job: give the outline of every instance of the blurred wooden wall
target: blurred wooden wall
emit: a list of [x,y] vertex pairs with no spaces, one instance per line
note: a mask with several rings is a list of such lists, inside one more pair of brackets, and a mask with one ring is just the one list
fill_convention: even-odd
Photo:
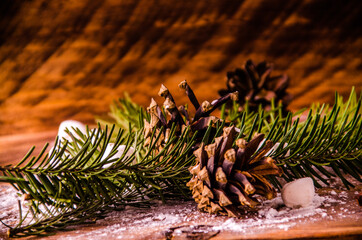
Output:
[[275,0],[213,1],[145,0],[110,0],[106,1],[84,0],[55,1],[41,0],[0,0],[0,135],[56,129],[61,120],[72,118],[93,124],[94,115],[105,115],[112,100],[122,96],[124,91],[129,92],[133,99],[140,104],[148,105],[151,96],[157,95],[160,84],[164,83],[172,91],[179,103],[185,100],[181,91],[177,90],[177,83],[187,78],[201,100],[207,99],[211,100],[217,97],[217,90],[225,86],[225,74],[250,58],[257,62],[264,60],[275,62],[275,73],[287,72],[291,79],[290,91],[295,98],[290,107],[293,111],[316,101],[333,102],[335,90],[347,96],[354,84],[359,92],[362,87],[362,42],[361,17],[362,1],[320,0],[289,1]]

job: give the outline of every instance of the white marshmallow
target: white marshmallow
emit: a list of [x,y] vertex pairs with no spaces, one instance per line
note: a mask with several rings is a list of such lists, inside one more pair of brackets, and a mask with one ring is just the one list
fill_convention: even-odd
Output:
[[59,127],[58,134],[59,140],[62,141],[65,139],[69,141],[69,142],[73,140],[72,139],[65,130],[68,129],[73,135],[77,136],[76,132],[72,129],[74,128],[76,129],[78,128],[81,132],[85,134],[86,132],[86,126],[82,123],[78,121],[72,120],[66,120],[61,123]]
[[[123,154],[126,148],[126,145],[120,145],[117,149],[116,155],[115,153],[111,158],[112,159],[120,158]],[[114,146],[114,143],[108,143],[104,153],[101,160],[102,161],[108,157],[111,152]],[[134,153],[135,149],[132,147],[130,147],[124,157],[125,158],[129,157]],[[113,164],[114,163],[108,163],[104,165],[103,168],[107,168]]]
[[281,194],[285,205],[288,207],[294,208],[301,207],[305,207],[309,206],[312,202],[315,194],[315,191],[313,181],[309,176],[305,178],[298,179],[296,180],[288,183],[283,186]]

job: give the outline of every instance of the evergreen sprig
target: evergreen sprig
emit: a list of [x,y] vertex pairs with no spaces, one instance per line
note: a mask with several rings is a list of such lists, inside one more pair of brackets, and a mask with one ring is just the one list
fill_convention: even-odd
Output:
[[[143,119],[149,117],[142,108],[126,98],[113,105],[113,124],[103,121],[104,126],[94,130],[88,129],[85,134],[75,129],[76,134],[68,133],[72,138],[70,142],[55,140],[54,149],[47,153],[47,144],[38,156],[31,156],[35,147],[16,165],[0,166],[0,181],[10,183],[22,194],[29,197],[28,210],[20,210],[19,224],[9,228],[9,235],[13,237],[48,234],[61,229],[67,229],[71,225],[94,221],[110,211],[122,209],[126,205],[143,205],[156,198],[167,199],[173,197],[189,198],[186,182],[191,178],[187,168],[195,163],[192,153],[196,133],[190,135],[190,128],[186,128],[181,135],[175,135],[175,125],[171,129],[170,139],[161,150],[154,147],[162,131],[157,136],[155,128],[150,143],[145,147],[143,133]],[[236,102],[231,109],[222,108],[222,118],[225,120],[214,128],[209,127],[201,141],[211,143],[215,137],[220,135],[225,124],[234,124],[241,130],[237,138],[244,137],[249,141],[256,132],[265,134],[266,138],[276,143],[274,150],[269,153],[285,171],[283,176],[287,181],[304,176],[312,177],[318,187],[317,178],[328,185],[327,179],[334,175],[341,178],[346,187],[352,186],[342,173],[349,174],[360,181],[361,169],[362,141],[361,98],[352,90],[350,98],[345,104],[337,94],[335,104],[331,109],[326,105],[313,105],[305,121],[300,120],[300,113],[283,115],[282,106],[273,104],[270,111],[265,111],[260,108],[258,112],[249,112],[247,104],[241,112]],[[120,145],[126,146],[121,157],[114,157]],[[111,141],[114,145],[109,155],[106,150]],[[271,180],[275,186],[280,186],[279,179],[273,178]]]
[[[288,181],[303,177],[311,177],[317,187],[322,187],[317,179],[327,185],[330,177],[339,177],[347,188],[354,185],[345,178],[344,174],[349,174],[357,180],[361,182],[362,164],[362,130],[361,107],[361,94],[359,99],[353,88],[347,102],[343,102],[343,98],[336,93],[335,103],[331,110],[328,105],[315,104],[310,107],[309,113],[304,121],[300,121],[300,113],[295,114],[289,113],[284,117],[281,111],[281,105],[276,107],[273,105],[271,110],[267,112],[259,109],[258,113],[245,111],[240,113],[236,104],[228,117],[236,123],[248,136],[249,140],[254,132],[266,134],[266,139],[276,143],[273,151],[268,155],[277,160],[277,161],[284,171],[283,178]],[[275,179],[271,179],[275,186],[281,187],[280,182]]]
[[[86,222],[90,219],[96,219],[111,210],[116,210],[127,205],[146,203],[155,198],[163,200],[183,196],[183,198],[188,196],[186,183],[189,178],[187,167],[193,163],[194,158],[190,152],[193,145],[193,138],[189,136],[189,129],[185,129],[180,138],[174,136],[175,128],[172,129],[169,141],[160,152],[156,152],[153,147],[159,136],[155,136],[154,140],[148,147],[144,147],[144,140],[142,136],[142,130],[134,132],[129,130],[126,134],[122,129],[117,133],[113,148],[108,156],[105,155],[107,145],[114,134],[114,125],[109,131],[107,125],[104,130],[100,127],[95,130],[88,130],[86,135],[77,130],[76,137],[71,132],[67,132],[72,138],[73,142],[61,142],[57,140],[54,148],[50,153],[46,153],[47,144],[37,157],[30,157],[34,149],[33,147],[18,165],[0,167],[1,174],[0,181],[11,183],[16,189],[29,199],[29,209],[26,214],[21,214],[18,225],[9,229],[9,235],[13,237],[46,234],[66,227],[70,224]],[[122,143],[127,147],[120,158],[112,158]],[[128,158],[126,156],[131,146],[136,150]],[[28,218],[30,213],[34,218]]]
[[[289,112],[286,116],[281,103],[277,104],[272,100],[270,110],[265,111],[260,104],[258,112],[250,111],[247,102],[241,109],[238,103],[234,102],[233,106],[229,109],[226,108],[226,104],[222,106],[221,113],[221,118],[237,126],[241,129],[239,136],[246,135],[249,141],[255,132],[266,134],[266,138],[276,143],[274,149],[269,155],[275,159],[284,171],[283,178],[288,181],[303,177],[311,177],[317,187],[321,187],[319,180],[327,186],[329,177],[337,177],[341,179],[344,185],[348,188],[353,185],[343,176],[346,174],[350,175],[361,182],[362,163],[361,162],[362,155],[361,108],[361,94],[358,96],[353,87],[347,101],[343,101],[343,97],[336,93],[335,98],[335,104],[331,107],[327,104],[313,103],[306,118],[302,122],[301,117],[308,109],[302,109],[295,113]],[[280,181],[276,179],[271,179],[276,187],[281,187]],[[114,115],[115,119],[122,119],[122,115]],[[114,104],[111,109],[118,108]],[[122,101],[132,101],[128,98]],[[131,105],[126,102],[124,106]]]
[[[234,102],[231,108],[227,110],[225,103],[222,107],[221,112],[221,118],[237,126],[241,129],[239,136],[246,135],[248,141],[251,139],[254,133],[262,133],[266,135],[266,139],[270,140],[276,144],[269,155],[275,159],[284,171],[283,178],[288,181],[303,177],[311,177],[317,187],[321,187],[320,181],[324,184],[329,185],[328,180],[331,177],[339,177],[347,188],[354,186],[345,178],[346,173],[361,182],[362,164],[362,143],[361,94],[357,95],[353,87],[347,101],[343,101],[343,97],[336,93],[334,105],[331,107],[327,104],[314,103],[309,109],[302,109],[295,113],[289,112],[286,116],[281,103],[277,104],[272,100],[270,110],[265,111],[260,104],[258,112],[250,111],[247,102],[241,109],[238,103]],[[276,187],[281,187],[280,181],[275,178],[271,180]],[[115,116],[115,118],[122,119],[122,116]],[[308,114],[305,118],[305,112],[309,110]],[[131,101],[129,98],[123,101]],[[113,109],[118,107],[113,105]],[[302,116],[305,120],[301,120]]]

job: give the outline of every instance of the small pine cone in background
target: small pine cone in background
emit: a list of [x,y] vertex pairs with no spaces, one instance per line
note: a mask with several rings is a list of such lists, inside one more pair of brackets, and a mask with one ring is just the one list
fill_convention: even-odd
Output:
[[272,141],[266,140],[264,147],[257,151],[258,146],[264,138],[264,134],[257,134],[249,143],[242,139],[235,140],[236,146],[233,147],[236,131],[234,127],[225,127],[222,136],[215,138],[214,143],[204,146],[203,144],[194,152],[197,164],[189,169],[193,177],[187,184],[192,192],[194,200],[198,203],[198,209],[205,212],[223,214],[232,217],[240,217],[245,211],[245,206],[252,208],[259,204],[258,200],[254,196],[259,195],[272,200],[276,195],[276,191],[266,178],[269,175],[282,175],[282,169],[278,167],[273,159],[264,155],[273,147]]
[[270,110],[272,98],[274,98],[276,104],[281,101],[284,111],[285,111],[292,98],[290,94],[286,92],[286,90],[289,84],[289,77],[285,74],[272,77],[271,74],[273,67],[273,63],[262,62],[256,65],[249,59],[241,68],[237,68],[233,71],[227,72],[227,89],[223,89],[218,92],[222,96],[232,92],[238,91],[239,95],[239,102],[241,107],[248,101],[250,110],[256,111],[261,103],[263,109]]

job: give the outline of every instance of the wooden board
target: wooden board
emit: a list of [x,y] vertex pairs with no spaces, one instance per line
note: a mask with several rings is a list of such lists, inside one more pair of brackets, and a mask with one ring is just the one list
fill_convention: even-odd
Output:
[[[69,232],[58,232],[55,236],[44,238],[49,240],[54,239],[102,239],[105,235],[109,239],[131,239],[166,239],[166,236],[173,236],[173,239],[189,239],[187,235],[197,236],[193,239],[313,239],[360,239],[362,235],[362,209],[354,198],[355,195],[362,191],[362,184],[357,183],[357,188],[346,191],[338,187],[331,189],[326,188],[318,190],[318,195],[326,199],[316,211],[299,212],[286,210],[285,215],[268,217],[269,212],[263,217],[258,217],[254,220],[247,218],[234,222],[225,217],[216,217],[199,213],[194,202],[172,202],[165,205],[160,203],[150,209],[139,209],[135,208],[113,213],[107,219],[98,221],[95,225],[78,226]],[[39,152],[46,142],[53,142],[56,131],[32,134],[5,136],[0,137],[0,165],[13,164],[19,161],[34,144],[38,147],[34,153]],[[0,229],[0,238],[6,238],[3,225]],[[177,234],[177,230],[181,225],[185,228]],[[235,230],[235,225],[232,229],[233,223],[242,230]],[[202,231],[195,229],[199,226],[203,226]],[[220,230],[214,230],[217,226],[223,226]],[[17,214],[16,210],[12,210],[12,214]],[[172,235],[172,229],[176,229]],[[148,221],[141,222],[148,218]]]

